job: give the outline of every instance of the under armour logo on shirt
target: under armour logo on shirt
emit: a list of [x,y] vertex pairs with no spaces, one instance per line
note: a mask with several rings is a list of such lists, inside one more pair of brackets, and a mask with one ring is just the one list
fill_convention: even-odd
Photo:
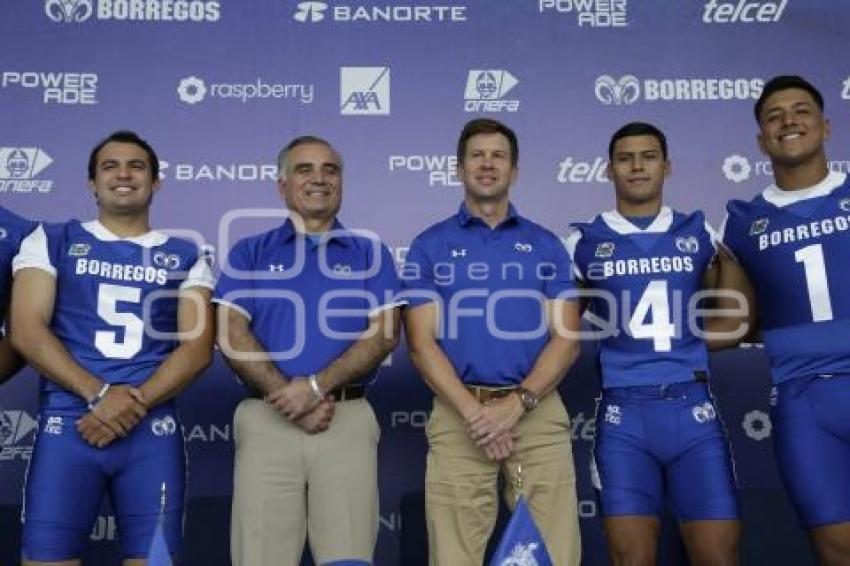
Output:
[[466,248],[459,248],[455,249],[451,249],[451,256],[454,258],[461,257],[465,257],[467,253],[467,252]]
[[272,272],[284,272],[285,268],[283,264],[270,264],[269,267],[269,271]]
[[687,253],[697,253],[699,250],[699,244],[697,238],[694,236],[690,236],[686,238],[682,237],[676,238],[675,244],[677,248],[680,252]]

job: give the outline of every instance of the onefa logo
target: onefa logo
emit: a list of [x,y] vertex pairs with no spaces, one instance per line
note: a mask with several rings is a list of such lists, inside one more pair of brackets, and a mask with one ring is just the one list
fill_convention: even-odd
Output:
[[8,461],[17,457],[28,460],[32,452],[32,444],[25,442],[25,438],[36,429],[37,423],[27,412],[19,410],[5,410],[0,409],[0,461]]
[[340,67],[340,111],[342,115],[390,115],[390,67]]
[[596,79],[595,86],[595,94],[598,100],[607,105],[627,105],[632,104],[640,97],[640,82],[634,75],[625,75],[618,80],[608,75],[602,75]]
[[519,82],[508,70],[487,69],[489,70],[469,70],[465,91],[465,112],[498,112],[502,111],[515,112],[519,109],[519,100],[505,100],[504,98]]
[[40,148],[30,147],[0,147],[0,193],[7,192],[31,192],[35,189],[39,192],[50,192],[53,182],[49,180],[35,180],[35,177],[53,162],[49,155]]
[[46,0],[45,5],[45,11],[47,16],[55,22],[81,22],[86,20],[93,14],[93,6],[91,0]]

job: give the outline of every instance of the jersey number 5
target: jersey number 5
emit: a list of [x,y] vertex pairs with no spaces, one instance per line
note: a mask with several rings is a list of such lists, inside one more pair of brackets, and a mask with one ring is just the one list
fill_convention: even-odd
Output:
[[117,332],[110,330],[99,330],[95,332],[94,345],[106,358],[130,359],[141,351],[144,328],[144,322],[135,314],[117,311],[117,302],[126,302],[138,304],[141,300],[141,288],[121,286],[102,283],[98,288],[97,313],[106,322],[112,326],[123,328],[123,341],[117,341]]

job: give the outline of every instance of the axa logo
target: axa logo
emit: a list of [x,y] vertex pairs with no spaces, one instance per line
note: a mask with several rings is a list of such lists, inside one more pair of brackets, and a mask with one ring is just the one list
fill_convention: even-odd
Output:
[[302,23],[316,23],[325,19],[325,12],[328,8],[327,4],[323,2],[313,1],[305,1],[297,4],[296,11],[293,16],[294,19]]
[[506,95],[518,84],[517,78],[508,71],[501,69],[469,70],[464,94],[465,104],[464,108],[466,112],[516,112],[519,108],[520,101],[506,99]]
[[618,79],[613,78],[609,75],[600,75],[595,82],[595,94],[597,99],[604,104],[609,105],[629,105],[637,101],[640,95],[640,83],[636,76],[630,75],[626,75]]
[[390,67],[340,67],[340,114],[345,115],[390,115]]
[[747,158],[738,154],[734,154],[725,158],[722,168],[725,177],[730,181],[737,183],[745,182],[751,176],[752,168]]
[[46,0],[45,5],[45,14],[53,21],[59,23],[83,22],[89,19],[93,13],[93,5],[91,0]]

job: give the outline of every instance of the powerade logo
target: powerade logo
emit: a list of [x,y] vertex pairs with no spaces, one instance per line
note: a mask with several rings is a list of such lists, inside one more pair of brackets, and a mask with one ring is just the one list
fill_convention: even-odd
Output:
[[45,0],[45,13],[49,19],[57,23],[83,23],[93,16],[98,20],[171,22],[218,22],[221,17],[221,8],[219,0],[52,0]]
[[93,105],[97,103],[98,75],[94,73],[76,72],[24,71],[4,71],[0,77],[0,89],[24,89],[42,91],[42,104],[81,105]]
[[754,100],[760,95],[764,85],[764,80],[760,78],[682,78],[662,79],[650,78],[641,80],[633,75],[624,75],[618,78],[608,75],[600,75],[594,83],[594,93],[598,101],[606,105],[630,105],[640,100],[647,102],[670,101],[709,101]]
[[704,6],[702,20],[704,24],[765,24],[778,22],[782,17],[789,0],[778,0],[762,1],[740,0],[736,2],[725,2],[717,0],[709,0]]
[[177,89],[178,98],[186,104],[193,105],[203,102],[208,98],[229,99],[235,99],[245,104],[256,99],[293,99],[303,104],[312,104],[314,97],[314,84],[274,84],[265,82],[261,77],[250,82],[240,83],[215,83],[209,84],[204,80],[195,76],[189,76],[180,80]]
[[575,15],[577,25],[581,27],[585,26],[597,28],[627,27],[628,23],[627,11],[628,5],[626,0],[538,0],[538,9],[540,13],[549,12],[555,12],[559,14],[568,14]]
[[328,20],[338,23],[396,23],[401,24],[460,23],[466,21],[466,6],[428,5],[415,4],[407,5],[390,4],[384,5],[369,5],[337,4],[332,7],[325,2],[317,1],[303,1],[296,4],[296,8],[292,16],[294,20],[300,23],[315,24]]

